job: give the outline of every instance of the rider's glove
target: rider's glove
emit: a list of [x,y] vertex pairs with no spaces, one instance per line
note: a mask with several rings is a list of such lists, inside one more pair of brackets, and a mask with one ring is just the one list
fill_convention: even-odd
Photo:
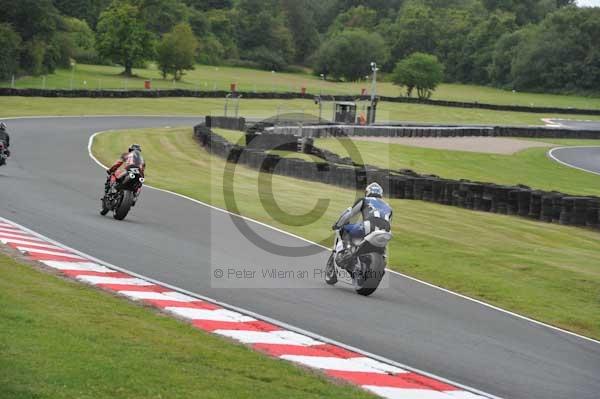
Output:
[[334,224],[333,224],[331,228],[333,229],[331,230],[335,230],[334,231],[338,229],[337,223],[336,223]]
[[111,175],[112,173],[110,169],[107,169],[106,171],[107,175]]

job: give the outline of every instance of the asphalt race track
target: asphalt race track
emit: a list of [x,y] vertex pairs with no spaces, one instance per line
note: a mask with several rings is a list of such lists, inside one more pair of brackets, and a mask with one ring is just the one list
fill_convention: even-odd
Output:
[[556,160],[562,163],[575,168],[594,173],[600,174],[600,142],[598,147],[566,147],[554,149],[551,152],[552,157]]
[[[152,278],[253,311],[362,349],[504,398],[543,399],[558,398],[598,399],[600,391],[600,343],[590,341],[510,315],[397,275],[392,275],[389,287],[368,298],[359,297],[348,287],[323,287],[319,289],[211,289],[211,266],[216,261],[231,265],[253,264],[298,266],[323,265],[328,255],[325,250],[307,257],[275,256],[254,246],[235,227],[229,215],[167,193],[146,189],[139,203],[124,223],[98,215],[99,200],[105,177],[105,172],[88,157],[87,144],[91,133],[112,129],[193,125],[201,118],[139,117],[93,118],[61,118],[23,119],[8,121],[13,153],[8,166],[0,168],[0,215],[98,258]],[[253,229],[271,240],[288,246],[306,246],[305,242],[259,225]]]
[[600,131],[600,121],[586,121],[574,120],[556,119],[552,119],[551,121],[560,125],[563,127],[575,130],[596,130]]

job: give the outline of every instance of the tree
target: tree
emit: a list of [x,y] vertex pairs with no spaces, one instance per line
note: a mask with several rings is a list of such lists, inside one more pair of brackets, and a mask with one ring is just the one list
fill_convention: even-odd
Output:
[[496,85],[511,88],[513,80],[512,75],[512,68],[513,62],[517,56],[520,45],[528,40],[528,35],[535,34],[535,25],[531,25],[515,32],[505,34],[499,38],[495,45],[492,60],[492,64],[489,69],[490,71],[490,77]]
[[201,11],[205,11],[217,9],[230,9],[233,5],[233,0],[183,0],[187,5]]
[[361,29],[367,31],[373,31],[377,24],[377,13],[376,11],[361,5],[362,6],[353,7],[338,15],[333,22],[329,30],[330,34],[334,34],[342,31],[345,29]]
[[0,48],[2,48],[2,52],[0,52],[0,79],[5,80],[17,73],[19,62],[19,50],[21,42],[21,38],[12,28],[9,24],[2,23],[0,26]]
[[[280,0],[239,0],[235,9],[236,21],[236,37],[242,58],[250,61],[261,62],[264,50],[259,50],[259,48],[268,46],[268,52],[287,63],[293,61],[294,51],[293,39],[289,29],[286,26],[285,16],[282,10]],[[256,58],[258,54],[261,58]]]
[[90,27],[95,27],[101,12],[105,10],[110,4],[110,0],[52,0],[55,6],[64,16],[74,17],[78,19],[85,20]]
[[361,78],[371,73],[370,62],[376,62],[380,64],[386,63],[388,56],[388,50],[382,37],[376,33],[371,33],[360,30],[347,30],[331,38],[322,44],[315,57],[314,63],[316,72],[331,75],[335,78],[342,78],[348,81],[353,81]]
[[422,3],[416,2],[409,2],[404,5],[401,10],[398,18],[392,28],[387,40],[391,45],[391,53],[394,60],[402,59],[415,52],[434,53],[438,31],[434,25],[434,13],[432,9]]
[[0,0],[0,23],[9,23],[14,31],[20,36],[21,40],[19,59],[19,69],[24,72],[36,75],[53,72],[58,64],[58,55],[63,52],[59,47],[62,43],[56,36],[60,20],[60,15],[50,0]]
[[398,62],[393,72],[392,79],[394,83],[399,86],[405,86],[407,89],[407,95],[411,96],[413,90],[416,88],[419,99],[425,99],[430,98],[431,94],[443,79],[444,67],[435,56],[423,53],[414,53],[402,61]]
[[302,63],[318,48],[320,40],[320,36],[317,29],[317,25],[314,14],[310,6],[310,0],[282,0],[282,6],[285,14],[287,25],[292,35],[294,47],[294,55],[295,61]]
[[438,33],[433,54],[445,65],[445,79],[449,81],[460,81],[465,75],[461,69],[463,62],[463,48],[467,37],[470,31],[478,24],[481,17],[476,9],[468,8],[450,8],[437,11],[434,16],[434,28]]
[[133,67],[142,63],[147,60],[152,58],[154,51],[154,43],[152,35],[146,30],[145,23],[142,19],[140,11],[137,7],[125,1],[119,0],[115,0],[107,10],[101,14],[98,24],[97,31],[97,49],[100,55],[117,63],[124,67],[124,75],[131,76]]
[[68,49],[68,58],[73,58],[80,62],[88,62],[93,63],[99,61],[95,49],[95,37],[94,33],[85,21],[71,17],[63,17],[61,23],[63,32],[59,34]]
[[490,82],[490,67],[493,61],[493,56],[495,44],[502,35],[515,31],[517,27],[514,14],[499,11],[492,14],[472,29],[468,35],[464,44],[462,55],[462,59],[459,65],[461,72],[460,80],[464,82],[471,82],[480,84],[484,84]]
[[567,7],[547,16],[540,25],[531,30],[519,44],[511,68],[511,76],[514,87],[520,90],[549,91],[571,91],[600,92],[600,46],[598,39],[600,35],[600,9],[582,9],[571,7]]
[[[218,46],[222,48],[222,52],[218,58],[219,60],[228,59],[235,59],[239,58],[238,44],[236,38],[236,26],[233,21],[235,16],[233,11],[229,10],[212,10],[205,13],[210,27],[210,31],[215,40],[211,40],[214,43],[218,42]],[[210,37],[205,40],[207,41],[211,41]]]
[[194,60],[198,46],[198,43],[189,24],[179,24],[169,33],[165,34],[157,48],[157,60],[159,68],[162,72],[163,78],[167,78],[167,74],[172,74],[176,80],[180,80],[184,70],[190,70],[194,68]]
[[179,23],[185,20],[188,12],[187,7],[179,0],[131,0],[133,4],[137,6],[140,11],[140,17],[145,23],[148,30],[156,34],[161,35],[170,31]]

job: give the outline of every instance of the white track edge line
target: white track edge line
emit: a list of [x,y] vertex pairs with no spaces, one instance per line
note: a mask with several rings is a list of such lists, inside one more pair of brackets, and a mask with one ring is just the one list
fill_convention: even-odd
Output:
[[589,173],[597,175],[600,175],[599,172],[592,171],[570,164],[557,158],[554,154],[555,151],[567,149],[580,148],[600,148],[600,146],[561,146],[563,147],[558,147],[550,149],[548,153],[548,156],[558,163],[568,167],[572,168]]
[[226,303],[177,287],[112,264],[94,257],[90,255],[61,243],[17,223],[0,216],[0,220],[8,222],[50,243],[61,247],[98,264],[130,275],[167,288],[172,290],[222,307],[278,326],[284,329],[301,334],[313,339],[341,347],[341,348],[361,354],[367,357],[389,365],[405,369],[454,386],[463,390],[492,399],[502,399],[502,398],[479,390],[444,378],[375,354],[354,347],[303,329],[269,317]]
[[[477,299],[458,293],[442,287],[419,279],[388,268],[386,270],[391,273],[410,280],[461,298],[509,315],[535,324],[598,344],[600,344],[600,340],[598,340],[539,321],[531,318],[499,307]],[[146,184],[146,187],[182,198],[215,210],[221,212],[246,220],[268,228],[322,248],[328,251],[332,249],[302,237],[267,224],[229,211],[181,194],[167,190],[158,188]],[[94,133],[90,137],[88,143],[88,153],[91,159],[103,168],[107,168],[92,154],[92,148],[95,137],[101,134],[109,132],[118,132],[115,130],[107,130]]]

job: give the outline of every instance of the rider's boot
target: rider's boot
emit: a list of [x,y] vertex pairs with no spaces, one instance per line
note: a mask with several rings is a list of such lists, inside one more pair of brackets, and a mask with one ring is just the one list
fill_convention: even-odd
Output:
[[341,251],[339,251],[336,257],[336,263],[341,267],[345,269],[351,273],[354,269],[354,263],[355,265],[354,259],[355,257],[354,250],[349,242],[344,241],[344,249]]

